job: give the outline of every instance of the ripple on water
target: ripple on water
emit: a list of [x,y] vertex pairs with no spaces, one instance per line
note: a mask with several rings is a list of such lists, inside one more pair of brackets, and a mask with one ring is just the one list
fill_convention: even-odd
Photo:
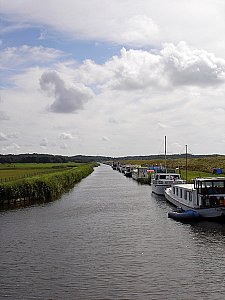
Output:
[[12,211],[2,212],[0,220],[1,236],[0,256],[1,262],[0,278],[1,282],[0,298],[17,299],[186,299],[224,299],[225,289],[224,283],[225,265],[225,229],[224,224],[204,222],[192,224],[183,224],[167,218],[167,212],[171,209],[162,197],[155,197],[151,195],[151,186],[141,185],[106,166],[101,166],[93,173],[60,199],[49,204]]

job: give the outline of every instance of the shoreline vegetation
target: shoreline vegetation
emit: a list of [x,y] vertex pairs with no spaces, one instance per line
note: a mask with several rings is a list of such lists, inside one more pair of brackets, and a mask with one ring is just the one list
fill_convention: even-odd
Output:
[[[224,176],[225,168],[225,156],[220,156],[198,157],[188,157],[187,164],[187,179],[190,184],[195,177],[201,177]],[[181,174],[182,179],[186,179],[186,158],[167,158],[166,164],[168,169],[174,169],[178,168],[178,169]],[[123,165],[131,165],[150,166],[155,165],[153,166],[159,165],[157,166],[164,165],[165,161],[162,157],[161,159],[139,160],[133,160],[122,159],[117,161]],[[213,174],[213,168],[222,168],[223,173],[220,175]],[[143,183],[149,183],[148,179],[143,181]]]
[[[135,157],[111,158],[100,156],[75,156],[79,161],[70,161],[67,156],[63,162],[62,157],[51,155],[25,154],[23,155],[0,155],[0,209],[13,208],[19,206],[31,205],[37,203],[49,202],[58,198],[65,192],[74,186],[74,185],[93,172],[95,166],[99,165],[96,161],[108,164],[116,161],[122,164],[140,165],[141,166],[164,165],[164,157],[158,156],[157,158]],[[221,168],[224,172],[220,175],[224,177],[225,163],[225,155],[220,155],[198,156],[188,155],[187,166],[188,182],[192,182],[192,179],[198,177],[206,177],[219,176],[213,173],[213,168]],[[185,169],[186,167],[186,161],[184,156],[168,156],[166,162],[168,168],[174,169],[178,168],[184,180],[186,175]],[[150,184],[150,179],[144,179],[141,183]]]
[[[13,168],[14,171],[19,177],[21,172],[23,177],[27,170],[27,178],[13,179],[7,182],[0,182],[0,207],[4,209],[11,207],[30,205],[37,203],[43,203],[52,201],[58,198],[65,192],[72,188],[74,185],[92,173],[94,168],[99,165],[95,163],[77,164],[42,164],[38,165],[32,164],[20,164],[8,165],[8,169]],[[2,180],[4,172],[8,171],[6,166],[1,165],[0,171]],[[37,172],[44,172],[41,174]]]

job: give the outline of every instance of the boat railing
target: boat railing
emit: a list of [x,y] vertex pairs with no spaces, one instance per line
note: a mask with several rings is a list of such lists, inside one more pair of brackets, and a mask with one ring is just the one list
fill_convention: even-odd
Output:
[[179,179],[174,179],[176,178],[172,179],[163,180],[161,179],[155,179],[153,178],[152,182],[156,184],[181,184],[185,183],[185,180]]

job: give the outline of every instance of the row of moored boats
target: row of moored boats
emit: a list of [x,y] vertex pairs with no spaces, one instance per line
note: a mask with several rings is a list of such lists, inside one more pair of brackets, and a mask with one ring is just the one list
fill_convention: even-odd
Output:
[[217,177],[195,178],[191,184],[185,182],[177,172],[170,172],[170,171],[157,166],[147,167],[139,167],[130,165],[122,166],[116,162],[112,164],[113,169],[118,170],[126,176],[137,180],[141,178],[149,178],[149,183],[151,184],[153,193],[164,196],[166,200],[175,206],[177,210],[167,213],[169,217],[180,220],[190,220],[203,218],[212,219],[225,219],[225,177]]

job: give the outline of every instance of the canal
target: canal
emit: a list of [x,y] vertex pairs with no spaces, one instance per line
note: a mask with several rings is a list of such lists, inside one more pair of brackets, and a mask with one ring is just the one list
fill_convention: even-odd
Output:
[[133,180],[125,177],[120,173],[112,170],[109,166],[101,165],[88,177],[83,180],[73,189],[54,202],[13,210],[0,212],[0,235],[1,239],[0,254],[0,280],[1,284],[0,299],[126,299],[202,299],[207,300],[224,299],[225,291],[225,224],[213,222],[201,222],[189,224],[183,224],[167,218],[167,212],[171,209],[164,199],[151,194],[151,186],[138,184]]

